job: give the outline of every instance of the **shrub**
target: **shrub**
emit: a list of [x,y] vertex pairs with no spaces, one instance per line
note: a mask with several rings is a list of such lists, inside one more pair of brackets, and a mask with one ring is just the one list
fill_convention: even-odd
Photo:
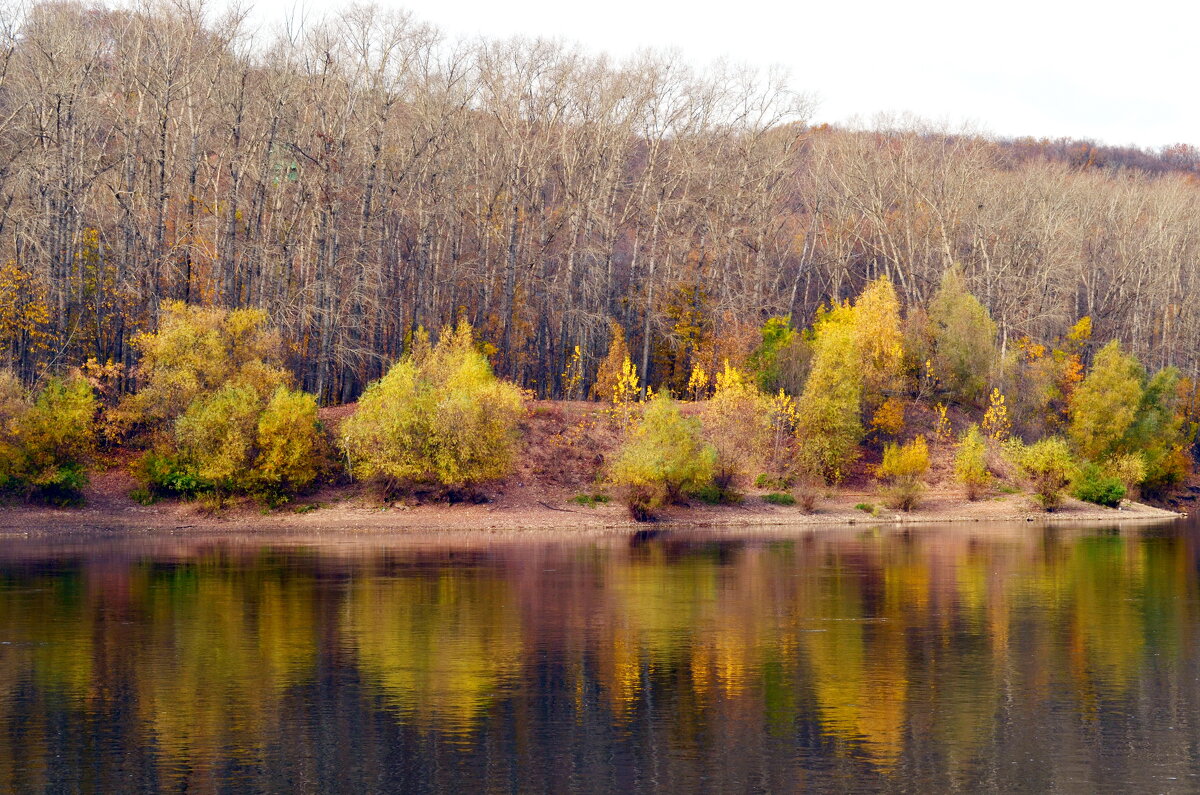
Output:
[[162,305],[159,330],[139,336],[135,341],[143,356],[139,370],[144,387],[118,407],[115,424],[155,431],[153,447],[135,464],[135,474],[148,492],[210,498],[218,506],[226,495],[240,493],[260,494],[271,504],[281,503],[313,482],[328,445],[317,420],[315,397],[287,388],[291,377],[280,365],[279,336],[266,325],[267,315],[259,310],[225,310],[194,307],[170,301]]
[[139,335],[133,340],[142,357],[137,372],[141,386],[137,393],[124,400],[112,414],[113,426],[119,431],[139,427],[151,429],[167,428],[187,411],[195,400],[231,384],[252,389],[264,403],[277,388],[288,383],[291,377],[281,366],[281,342],[278,334],[268,326],[266,312],[255,309],[229,310],[191,306],[178,301],[168,301],[161,304],[158,331]]
[[964,486],[968,500],[975,501],[987,486],[991,479],[986,462],[987,451],[985,442],[977,425],[972,425],[960,441],[955,458],[954,467],[956,480]]
[[684,491],[686,495],[708,505],[737,504],[742,501],[742,496],[736,492],[721,489],[713,481]]
[[381,483],[386,491],[432,486],[454,491],[506,475],[510,470],[518,436],[517,425],[525,409],[519,388],[496,377],[484,356],[475,349],[471,327],[464,322],[452,331],[447,328],[435,348],[420,347],[395,364],[383,378],[370,385],[359,401],[358,409],[344,424],[340,441],[353,477]]
[[754,484],[756,488],[763,489],[773,489],[778,490],[790,488],[793,484],[793,478],[777,476],[765,473],[760,473],[756,478]]
[[256,393],[248,387],[228,384],[211,394],[196,398],[175,424],[175,439],[180,460],[190,467],[202,485],[200,490],[224,494],[247,491],[252,484],[251,473],[254,457],[258,419],[262,409]]
[[1035,498],[1045,511],[1051,511],[1060,504],[1063,491],[1070,481],[1074,466],[1070,450],[1065,440],[1059,437],[1051,437],[1027,446],[1015,444],[1009,448],[1016,464],[1031,484]]
[[864,434],[860,416],[863,386],[861,357],[856,347],[853,311],[847,304],[827,311],[819,320],[814,329],[815,360],[803,392],[796,406],[799,467],[803,470],[814,473],[828,483],[838,483],[846,476],[859,455],[858,444]]
[[317,406],[315,398],[311,394],[279,387],[257,419],[257,454],[253,474],[254,488],[273,502],[285,501],[287,495],[301,491],[315,480],[325,447],[325,436],[317,416]]
[[927,444],[923,436],[919,436],[905,445],[888,444],[885,448],[881,465],[877,469],[877,475],[887,483],[884,493],[890,506],[907,512],[918,506],[925,486],[921,478],[929,470],[930,460]]
[[1137,488],[1147,478],[1147,469],[1142,455],[1138,453],[1130,453],[1115,456],[1104,463],[1103,468],[1104,475],[1118,479],[1125,488],[1127,494],[1133,494]]
[[702,439],[700,421],[683,417],[676,403],[668,397],[658,395],[645,405],[640,422],[632,429],[613,466],[612,480],[626,489],[626,500],[635,519],[642,520],[651,517],[656,509],[666,502],[678,500],[686,491],[695,491],[711,483],[717,451]]
[[594,494],[579,494],[572,498],[570,501],[584,507],[593,508],[599,504],[607,504],[610,500],[609,496],[602,493]]
[[69,379],[51,378],[30,405],[25,399],[23,390],[7,377],[0,387],[0,443],[0,486],[21,491],[27,496],[63,504],[76,501],[87,482],[85,466],[95,446],[94,421],[97,403],[90,385],[79,376]]
[[1126,494],[1126,489],[1124,485],[1118,478],[1105,475],[1100,466],[1092,462],[1087,462],[1078,468],[1072,483],[1072,493],[1077,499],[1096,504],[1109,507],[1117,507]]
[[1136,359],[1123,353],[1119,343],[1114,340],[1104,347],[1097,355],[1091,370],[1074,392],[1069,402],[1070,425],[1069,434],[1079,453],[1086,458],[1096,460],[1112,454],[1138,418],[1143,395],[1144,372]]
[[795,505],[797,501],[795,497],[789,493],[769,493],[763,497],[764,501],[774,505],[787,506]]
[[772,419],[768,400],[746,374],[725,362],[724,369],[717,374],[715,391],[705,408],[703,423],[705,437],[717,452],[713,478],[716,488],[724,494],[732,496],[735,488],[757,467],[765,463],[772,436]]
[[966,281],[957,266],[945,271],[938,289],[930,303],[928,313],[934,341],[933,371],[943,387],[956,399],[963,403],[978,404],[983,397],[996,357],[996,326],[985,308],[967,289]]

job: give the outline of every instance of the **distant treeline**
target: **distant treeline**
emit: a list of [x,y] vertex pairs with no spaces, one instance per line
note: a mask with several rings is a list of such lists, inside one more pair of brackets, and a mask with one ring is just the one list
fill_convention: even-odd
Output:
[[1174,364],[1195,377],[1200,363],[1200,195],[1196,151],[1183,145],[1152,153],[1070,141],[996,140],[886,122],[867,132],[808,126],[809,103],[776,77],[721,68],[700,72],[654,52],[620,64],[542,40],[452,42],[410,16],[361,7],[265,41],[236,16],[209,18],[187,3],[117,7],[54,1],[4,15],[0,49],[0,360],[28,383],[92,359],[120,366],[132,390],[138,331],[153,330],[164,299],[225,308],[262,307],[282,331],[288,364],[303,388],[328,403],[353,399],[408,348],[416,330],[468,321],[491,347],[497,372],[549,398],[565,395],[571,365],[584,374],[583,393],[607,350],[613,321],[625,329],[634,364],[650,385],[684,382],[697,364],[714,373],[726,357],[738,362],[754,348],[767,317],[789,316],[796,329],[811,324],[823,302],[855,295],[873,279],[887,275],[905,306],[925,303],[954,264],[997,323],[1002,349],[1023,338],[1057,340],[1082,316],[1093,318],[1096,340],[1118,339],[1151,370]]

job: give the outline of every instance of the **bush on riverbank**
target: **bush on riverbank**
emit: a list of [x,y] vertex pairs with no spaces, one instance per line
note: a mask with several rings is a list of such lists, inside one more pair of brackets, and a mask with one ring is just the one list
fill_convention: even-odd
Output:
[[145,386],[118,407],[110,427],[139,436],[151,447],[135,464],[135,475],[149,493],[193,497],[211,494],[218,504],[228,495],[253,494],[273,505],[284,502],[314,482],[328,445],[318,420],[315,397],[289,388],[291,377],[281,366],[278,336],[268,327],[266,314],[261,311],[205,309],[168,301],[163,306],[159,331],[138,337],[137,343],[143,357],[139,371]]
[[1010,456],[1031,484],[1034,498],[1045,511],[1052,511],[1060,505],[1063,493],[1071,479],[1075,464],[1066,441],[1059,437],[1049,437],[1027,446],[1019,443],[1010,444]]
[[523,395],[516,386],[495,376],[486,358],[476,349],[471,327],[463,321],[454,330],[446,329],[435,347],[429,345],[427,336],[417,340],[412,351],[391,368],[385,376],[368,387],[355,412],[342,426],[340,444],[353,478],[380,484],[385,495],[400,491],[430,488],[452,493],[501,477],[511,471],[518,437],[518,423],[524,413]]
[[919,436],[904,445],[889,444],[885,447],[882,462],[877,471],[877,476],[885,482],[883,493],[890,507],[897,508],[906,512],[918,507],[926,486],[922,479],[930,467],[930,458],[927,444],[924,436]]
[[95,443],[94,420],[98,404],[88,381],[77,376],[66,379],[51,378],[32,399],[12,373],[0,372],[0,489],[16,493],[24,497],[60,504],[76,502],[88,481],[86,467]]
[[641,521],[652,519],[656,510],[666,503],[680,501],[686,492],[698,490],[711,485],[718,452],[702,438],[700,420],[682,416],[677,403],[661,393],[644,406],[641,418],[620,450],[611,472],[612,480],[624,490],[626,503],[634,519]]

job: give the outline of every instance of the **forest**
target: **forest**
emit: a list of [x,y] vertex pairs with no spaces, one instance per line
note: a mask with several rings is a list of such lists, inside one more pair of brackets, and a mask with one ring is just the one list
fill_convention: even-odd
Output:
[[[1200,152],[1184,144],[1153,151],[1070,140],[1005,140],[890,118],[863,129],[810,124],[811,102],[781,76],[720,65],[701,70],[653,51],[621,64],[545,40],[452,41],[406,14],[365,6],[266,37],[237,15],[210,16],[201,5],[152,3],[123,8],[56,1],[4,14],[0,60],[0,487],[54,500],[79,494],[94,448],[134,448],[141,497],[253,494],[277,505],[325,477],[373,481],[387,494],[435,485],[452,493],[510,472],[527,399],[599,399],[625,438],[599,476],[620,487],[636,519],[688,497],[735,502],[752,483],[811,509],[819,491],[863,474],[864,451],[889,505],[908,511],[920,502],[933,445],[953,451],[956,480],[972,501],[993,485],[1019,482],[1050,510],[1068,488],[1081,499],[1115,506],[1129,493],[1162,496],[1191,477],[1200,404]],[[319,407],[357,402],[359,408],[334,435],[319,422]]]
[[[1200,364],[1200,194],[1197,151],[1185,144],[1154,152],[1075,141],[999,140],[893,118],[859,130],[812,126],[810,101],[780,76],[720,66],[701,70],[654,51],[622,63],[545,40],[453,41],[407,14],[359,5],[320,22],[263,34],[237,15],[220,16],[189,2],[113,5],[55,2],[4,11],[0,47],[0,359],[27,385],[89,362],[117,369],[122,392],[138,388],[136,334],[155,331],[164,300],[228,309],[261,308],[282,332],[286,368],[323,405],[350,401],[409,349],[415,332],[468,321],[487,347],[497,373],[546,399],[587,395],[617,322],[645,384],[682,387],[696,365],[710,372],[749,356],[768,317],[787,317],[796,330],[812,324],[822,304],[851,298],[877,277],[889,277],[905,307],[926,303],[954,265],[997,324],[999,347],[1061,338],[1080,317],[1091,317],[1096,342],[1117,339],[1151,370],[1173,365],[1195,380]],[[583,381],[568,385],[562,375],[578,349]]]

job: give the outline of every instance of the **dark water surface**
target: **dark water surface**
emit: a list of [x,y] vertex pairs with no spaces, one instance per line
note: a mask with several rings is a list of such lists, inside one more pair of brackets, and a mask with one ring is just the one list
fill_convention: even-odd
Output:
[[348,544],[315,547],[298,540],[113,538],[0,541],[0,790],[121,792],[143,790],[333,792],[410,791],[617,791],[976,790],[1185,792],[1200,790],[1200,524],[1180,523],[1152,529],[947,526],[909,531],[854,528],[725,537],[704,529],[630,538],[463,544]]

